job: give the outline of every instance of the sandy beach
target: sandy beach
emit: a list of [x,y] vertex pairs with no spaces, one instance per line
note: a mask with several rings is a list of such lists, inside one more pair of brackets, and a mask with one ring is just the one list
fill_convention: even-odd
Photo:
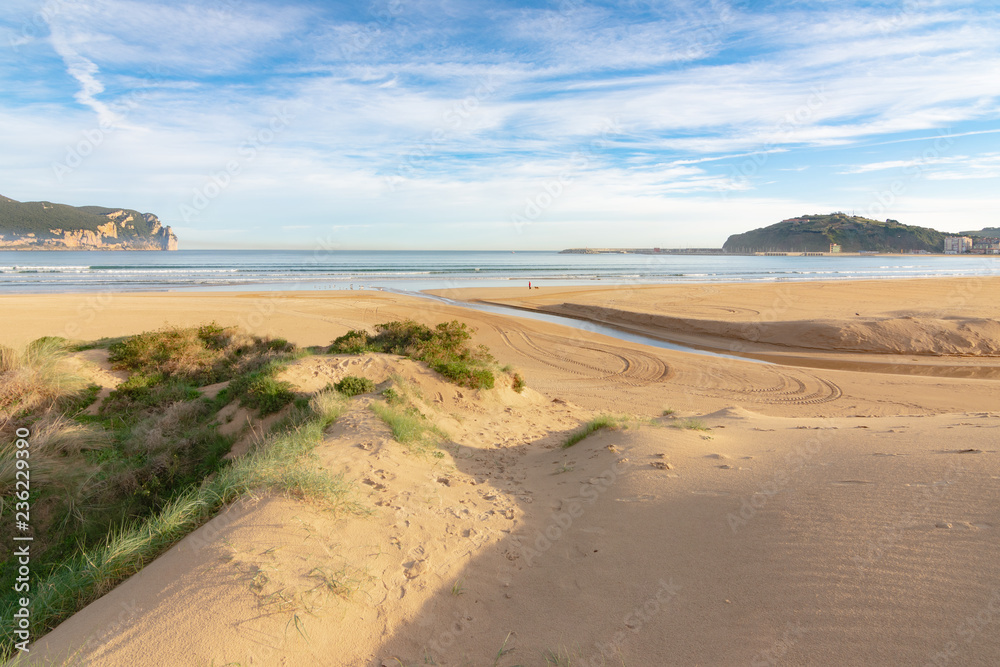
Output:
[[[681,353],[558,325],[385,292],[186,293],[2,296],[2,345],[20,345],[43,335],[89,340],[212,321],[308,346],[323,346],[347,331],[407,317],[429,325],[456,318],[476,329],[475,340],[523,375],[528,389],[469,390],[455,386],[417,362],[395,357],[319,355],[296,360],[282,375],[304,395],[352,373],[382,383],[395,376],[413,387],[419,409],[449,436],[436,457],[397,444],[368,407],[374,395],[358,396],[315,452],[328,470],[346,475],[365,514],[337,513],[273,493],[230,507],[129,579],[43,637],[15,664],[158,665],[706,665],[994,665],[1000,663],[1000,455],[1000,305],[995,300],[1000,278],[951,278],[727,285],[606,286],[439,290],[441,296],[561,315],[747,359]],[[601,431],[566,449],[560,446],[575,428],[604,412],[623,417],[619,428]],[[351,582],[351,596],[332,594],[317,584],[317,570]]]

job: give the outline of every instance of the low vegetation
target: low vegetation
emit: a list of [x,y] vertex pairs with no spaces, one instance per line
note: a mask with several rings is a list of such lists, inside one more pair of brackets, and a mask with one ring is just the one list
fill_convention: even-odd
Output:
[[[10,443],[19,428],[31,432],[32,595],[30,605],[32,637],[39,636],[122,581],[214,515],[227,503],[268,489],[309,499],[332,509],[358,509],[348,499],[349,487],[345,480],[321,468],[311,450],[321,441],[323,430],[345,411],[350,396],[374,392],[376,386],[366,378],[348,377],[310,398],[295,395],[291,385],[279,379],[281,368],[302,352],[284,340],[255,337],[236,328],[212,324],[191,328],[170,328],[88,345],[107,349],[111,366],[129,376],[98,405],[94,405],[99,389],[75,372],[64,339],[43,338],[20,350],[0,349],[0,443]],[[499,370],[485,346],[471,347],[471,331],[456,321],[430,328],[408,321],[377,325],[375,335],[354,331],[335,340],[332,352],[387,352],[416,358],[463,387],[493,388],[497,373],[506,373],[514,389],[524,388],[518,374]],[[448,437],[417,409],[418,391],[398,378],[371,405],[399,440],[415,451],[444,455],[435,447]],[[16,452],[6,444],[0,446],[0,614],[9,619],[20,604],[13,586],[17,560],[11,558],[15,507],[9,500],[17,467]],[[219,433],[218,411],[234,401],[260,416],[281,413],[281,420],[242,457],[226,459],[236,437]],[[15,644],[11,625],[0,631],[0,662],[10,657]],[[341,584],[317,571],[321,585],[334,589]]]
[[371,379],[348,375],[343,378],[333,386],[337,391],[346,396],[351,397],[372,392],[375,390],[375,384]]
[[569,435],[561,447],[566,448],[573,446],[597,431],[603,429],[609,429],[614,430],[622,427],[627,424],[628,419],[624,417],[618,417],[611,415],[599,415]]
[[703,431],[709,431],[710,429],[702,420],[691,418],[677,422],[677,423],[671,425],[676,428]]
[[[235,499],[267,488],[314,499],[336,509],[346,505],[347,483],[321,469],[309,452],[320,440],[323,429],[342,413],[347,402],[339,392],[324,391],[310,399],[296,398],[289,385],[276,379],[277,372],[297,351],[285,341],[250,336],[236,329],[209,324],[198,328],[161,330],[103,343],[115,368],[129,372],[129,377],[90,415],[83,411],[95,400],[98,390],[73,371],[65,340],[41,339],[21,350],[0,349],[0,443],[13,443],[17,428],[30,430],[32,561],[31,631],[34,638],[107,591]],[[234,440],[217,432],[217,411],[234,399],[261,415],[287,410],[279,426],[247,455],[233,462],[224,459]],[[6,444],[0,446],[0,558],[1,612],[6,619],[17,608],[18,596],[12,588],[17,560],[10,558],[15,505],[9,501],[15,472],[15,452]],[[0,661],[10,656],[14,644],[10,625],[0,633]],[[203,397],[200,388],[218,382],[230,383],[213,399]]]
[[242,406],[256,411],[263,417],[280,411],[293,401],[295,397],[291,384],[285,381],[280,381],[275,378],[275,374],[282,367],[277,363],[271,362],[257,370],[239,376],[232,381],[226,389],[225,397],[231,397],[237,399]]
[[392,378],[393,386],[385,389],[381,394],[384,401],[375,401],[370,404],[370,408],[390,429],[395,440],[407,446],[411,452],[423,454],[429,453],[433,456],[440,457],[445,455],[436,448],[447,439],[449,435],[419,410],[418,402],[421,398],[419,390],[400,376],[394,374]]
[[[497,369],[495,360],[484,345],[473,347],[469,345],[473,331],[464,324],[457,321],[441,323],[431,328],[411,320],[390,322],[375,325],[375,335],[364,331],[352,330],[334,340],[328,352],[338,354],[359,354],[367,352],[376,352],[397,354],[427,363],[429,367],[458,385],[474,389],[491,389],[495,386]],[[524,380],[515,374],[511,380],[512,387],[519,391],[523,390]]]

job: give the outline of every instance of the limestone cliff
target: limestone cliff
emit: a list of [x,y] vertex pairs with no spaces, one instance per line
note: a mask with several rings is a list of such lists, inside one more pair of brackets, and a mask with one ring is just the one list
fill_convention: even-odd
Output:
[[115,209],[100,207],[75,207],[47,202],[20,202],[0,196],[0,250],[177,250],[177,238],[169,226],[163,226],[157,216],[128,209]]

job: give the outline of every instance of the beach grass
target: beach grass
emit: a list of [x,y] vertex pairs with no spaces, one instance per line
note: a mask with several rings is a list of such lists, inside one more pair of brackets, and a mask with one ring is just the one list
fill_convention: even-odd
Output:
[[[61,339],[43,338],[20,350],[0,349],[0,431],[30,430],[31,440],[32,526],[36,535],[32,548],[31,634],[36,637],[138,570],[179,539],[207,521],[225,504],[268,489],[312,500],[333,509],[358,508],[346,500],[349,484],[319,467],[309,452],[321,439],[323,430],[345,411],[346,399],[336,391],[321,392],[310,400],[296,398],[289,385],[274,378],[297,351],[285,341],[252,337],[238,330],[212,324],[186,329],[174,328],[106,341],[113,367],[130,373],[102,404],[96,417],[80,411],[93,402],[98,392],[67,363],[67,343]],[[216,414],[233,399],[263,415],[288,408],[282,420],[245,456],[231,462],[224,459],[235,438],[218,433]],[[15,452],[4,444],[0,449],[0,480],[6,498],[16,467]],[[4,615],[18,609],[19,595],[5,584],[0,609]],[[0,631],[0,660],[12,655],[14,640],[12,627]],[[0,502],[4,538],[13,530],[13,502]],[[201,385],[229,380],[229,385],[211,399],[201,397]],[[4,556],[0,579],[13,582],[15,561]],[[9,556],[11,539],[4,551]]]
[[675,428],[702,431],[709,431],[710,429],[701,419],[689,418],[671,425]]
[[571,447],[599,430],[606,429],[616,429],[620,428],[628,422],[628,418],[605,414],[597,416],[569,435],[562,445],[563,448]]
[[[411,451],[426,453],[431,451],[448,438],[447,434],[422,413],[415,403],[415,398],[419,398],[418,390],[399,376],[393,376],[393,386],[382,391],[383,401],[371,402],[370,408],[390,429],[396,441],[408,446]],[[444,455],[440,451],[433,455]]]
[[48,337],[31,342],[20,350],[0,346],[0,436],[9,433],[18,417],[41,413],[54,408],[69,408],[68,402],[78,398],[88,385],[87,381],[71,368],[67,361],[67,348],[65,339]]
[[[36,582],[30,608],[32,635],[38,636],[132,575],[178,540],[203,524],[226,504],[270,489],[317,502],[332,510],[360,510],[348,497],[351,487],[342,475],[332,475],[320,467],[310,451],[320,442],[324,429],[343,412],[343,403],[339,397],[321,394],[295,416],[295,424],[283,432],[272,435],[249,453],[201,482],[176,495],[157,512],[122,526],[108,535],[104,541],[65,560]],[[13,637],[7,627],[0,643],[0,657],[9,658],[13,649]],[[14,612],[17,602],[11,594],[0,599],[0,608],[5,616]]]

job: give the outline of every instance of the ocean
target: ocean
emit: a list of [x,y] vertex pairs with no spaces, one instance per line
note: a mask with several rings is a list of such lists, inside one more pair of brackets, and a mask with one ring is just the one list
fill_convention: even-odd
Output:
[[183,250],[174,252],[102,251],[0,252],[0,294],[178,290],[191,291],[250,290],[273,291],[352,289],[384,289],[412,291],[458,287],[488,287],[524,284],[555,285],[667,283],[756,282],[909,278],[1000,275],[1000,256],[922,256],[918,255],[832,256],[738,256],[609,254],[589,255],[539,251],[327,251],[298,250]]

